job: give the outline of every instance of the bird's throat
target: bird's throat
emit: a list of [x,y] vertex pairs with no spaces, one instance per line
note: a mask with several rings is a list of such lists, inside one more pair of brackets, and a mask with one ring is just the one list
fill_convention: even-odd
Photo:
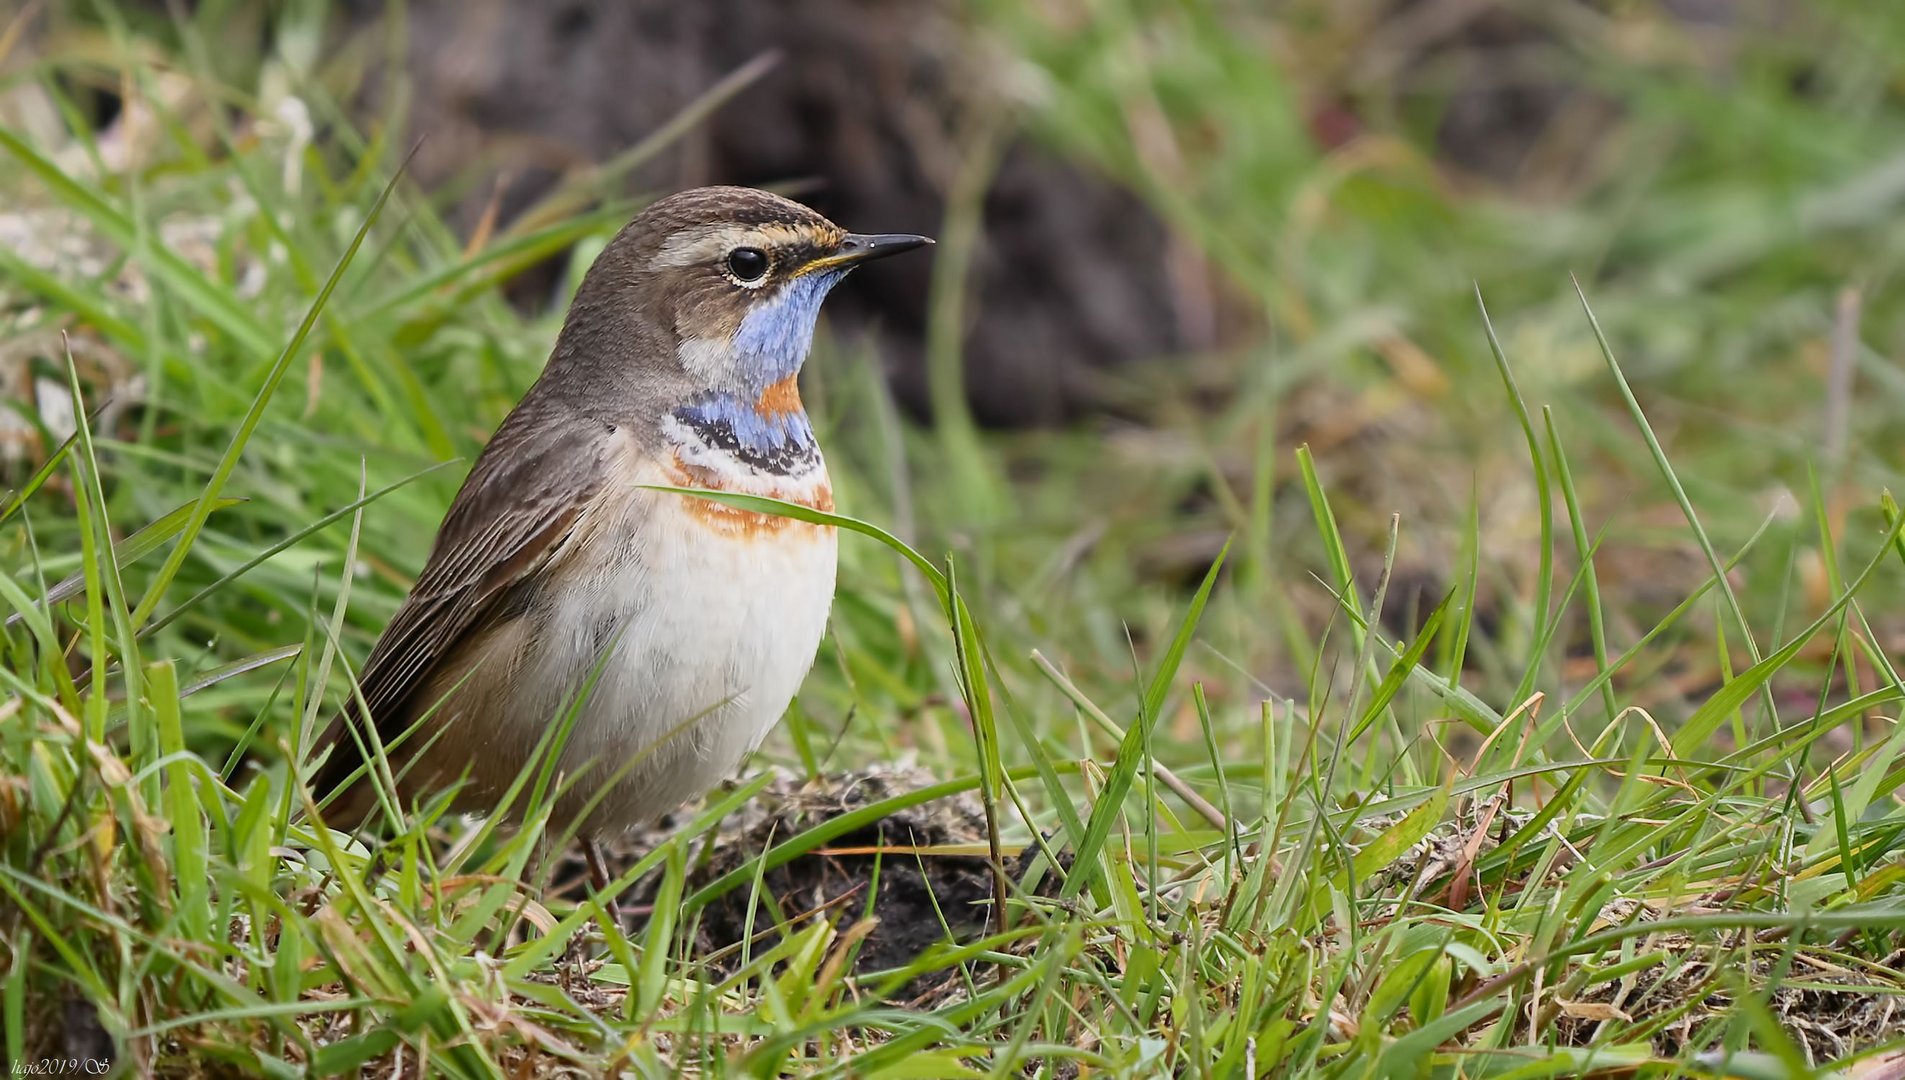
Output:
[[751,400],[723,391],[709,391],[672,410],[665,431],[685,458],[707,460],[725,458],[754,471],[777,476],[800,476],[820,466],[821,458],[814,434],[800,400],[795,377],[791,375],[767,388]]

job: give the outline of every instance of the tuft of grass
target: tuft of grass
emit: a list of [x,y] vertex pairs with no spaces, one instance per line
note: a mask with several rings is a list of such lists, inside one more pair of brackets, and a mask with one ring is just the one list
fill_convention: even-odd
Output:
[[[380,849],[302,820],[301,749],[403,593],[466,457],[534,376],[561,311],[516,311],[499,290],[518,270],[570,249],[568,277],[633,208],[594,201],[658,142],[568,184],[520,227],[465,247],[401,174],[399,124],[310,141],[273,117],[344,115],[309,48],[225,58],[214,6],[153,32],[119,17],[60,21],[0,92],[47,106],[52,126],[0,125],[0,203],[53,245],[0,249],[0,353],[38,377],[0,516],[0,1018],[13,1062],[94,1047],[124,1073],[870,1075],[1836,1075],[1896,1058],[1905,867],[1896,603],[1905,566],[1905,517],[1880,489],[1901,386],[1864,350],[1845,461],[1810,472],[1803,357],[1845,278],[1883,283],[1898,224],[1880,153],[1904,115],[1889,88],[1905,29],[1864,5],[1824,5],[1791,40],[1748,38],[1738,86],[1721,95],[1696,71],[1604,50],[1591,74],[1625,102],[1631,163],[1558,206],[1531,207],[1438,184],[1412,119],[1323,155],[1298,113],[1331,28],[1208,6],[1108,3],[1089,34],[1063,33],[1036,8],[974,8],[1051,93],[1026,115],[1037,137],[1126,181],[1283,336],[1279,346],[1185,360],[1173,380],[1219,376],[1251,390],[1205,417],[1181,413],[1166,381],[1141,434],[922,432],[895,421],[872,363],[823,347],[824,429],[844,516],[705,492],[848,532],[832,630],[795,714],[739,784],[715,794],[622,870],[658,913],[633,933],[553,885],[537,846],[564,838],[546,757],[523,771],[527,826],[510,834],[424,806]],[[773,893],[771,875],[884,818],[961,797],[984,808],[970,851],[883,848],[863,899],[832,907]],[[940,910],[917,929],[940,942],[892,969],[862,970],[887,872],[979,852],[992,879],[979,934],[951,938],[970,912]],[[702,873],[782,770],[814,781],[910,757],[937,779],[787,833],[717,873]],[[80,101],[105,86],[153,117],[152,142],[128,161],[111,154]],[[698,948],[715,905],[744,897],[743,940],[720,956]],[[738,70],[663,134],[676,136],[762,69]],[[956,397],[956,326],[938,326],[936,385]],[[1793,87],[1823,41],[1864,59]],[[1766,506],[1767,482],[1806,474],[1804,513]],[[958,214],[976,215],[988,164],[976,155]],[[940,317],[961,317],[960,274],[935,285]],[[1872,288],[1867,325],[1890,326],[1892,299]],[[1608,20],[1668,33],[1642,5]],[[1168,176],[1140,140],[1177,140]],[[1475,314],[1475,283],[1505,320]],[[1590,268],[1570,298],[1561,266]]]

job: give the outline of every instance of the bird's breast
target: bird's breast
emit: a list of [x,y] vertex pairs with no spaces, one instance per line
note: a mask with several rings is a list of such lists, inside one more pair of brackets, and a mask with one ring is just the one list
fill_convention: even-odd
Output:
[[825,629],[836,583],[835,529],[654,488],[674,486],[769,496],[820,509],[832,509],[832,495],[823,466],[796,477],[768,477],[695,465],[665,454],[633,463],[591,509],[554,575],[530,647],[515,671],[514,688],[525,716],[547,716],[559,708],[561,696],[591,677],[596,682],[563,754],[566,768],[591,760],[619,764],[639,760],[601,806],[594,820],[603,829],[618,828],[694,796],[730,773],[778,721],[811,665]]
[[[782,475],[742,469],[724,469],[714,464],[689,460],[679,449],[671,450],[662,468],[665,486],[770,498],[826,513],[834,511],[833,494],[826,469],[820,464],[798,475]],[[661,492],[666,498],[680,501],[682,513],[702,527],[723,537],[746,540],[807,541],[821,531],[831,536],[833,527],[809,522],[783,514],[741,507],[714,499]]]

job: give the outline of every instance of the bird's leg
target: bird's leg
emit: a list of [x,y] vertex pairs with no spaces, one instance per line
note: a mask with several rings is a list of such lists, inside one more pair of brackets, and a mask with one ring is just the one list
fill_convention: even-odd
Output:
[[600,848],[593,837],[584,837],[581,841],[592,887],[600,898],[617,929],[626,932],[626,926],[618,899],[608,891],[612,881]]

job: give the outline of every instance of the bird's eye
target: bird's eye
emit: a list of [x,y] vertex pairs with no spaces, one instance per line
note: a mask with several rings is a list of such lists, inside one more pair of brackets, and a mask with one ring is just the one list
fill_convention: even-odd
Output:
[[768,256],[760,249],[749,247],[741,247],[730,252],[727,257],[727,267],[738,281],[749,282],[759,280],[768,270]]

